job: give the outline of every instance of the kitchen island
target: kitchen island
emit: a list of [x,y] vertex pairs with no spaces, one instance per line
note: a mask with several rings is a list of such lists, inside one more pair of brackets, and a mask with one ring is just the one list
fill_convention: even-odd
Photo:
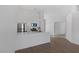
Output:
[[16,48],[15,50],[26,48],[27,48],[38,45],[50,42],[50,37],[49,33],[45,32],[25,32],[21,33],[17,33]]

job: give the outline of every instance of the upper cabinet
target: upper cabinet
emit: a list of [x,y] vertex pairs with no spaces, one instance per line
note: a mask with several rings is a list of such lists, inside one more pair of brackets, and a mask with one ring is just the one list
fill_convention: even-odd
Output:
[[17,21],[24,21],[28,20],[26,21],[33,20],[37,20],[41,19],[39,20],[43,19],[43,11],[41,9],[33,7],[27,6],[20,6],[19,5],[18,12],[17,16],[19,20]]

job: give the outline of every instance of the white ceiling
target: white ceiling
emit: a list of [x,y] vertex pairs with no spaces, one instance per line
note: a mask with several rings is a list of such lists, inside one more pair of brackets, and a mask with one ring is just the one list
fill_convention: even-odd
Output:
[[63,15],[65,15],[71,11],[72,7],[72,5],[23,5],[18,7],[23,8],[31,10],[39,10],[37,11],[41,10],[46,14],[53,14],[60,15],[60,13]]

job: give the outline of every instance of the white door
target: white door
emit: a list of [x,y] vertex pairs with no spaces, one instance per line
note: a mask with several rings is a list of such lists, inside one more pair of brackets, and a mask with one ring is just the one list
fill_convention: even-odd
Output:
[[57,36],[65,36],[65,31],[66,33],[65,28],[65,22],[55,22],[54,25],[54,35]]

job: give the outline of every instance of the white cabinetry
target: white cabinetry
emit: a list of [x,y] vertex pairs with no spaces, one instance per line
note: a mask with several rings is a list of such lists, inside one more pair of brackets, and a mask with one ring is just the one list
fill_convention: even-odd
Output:
[[16,46],[16,50],[19,49],[26,48],[38,45],[50,42],[50,35],[48,33],[42,32],[28,32],[24,33],[18,33],[17,35]]

